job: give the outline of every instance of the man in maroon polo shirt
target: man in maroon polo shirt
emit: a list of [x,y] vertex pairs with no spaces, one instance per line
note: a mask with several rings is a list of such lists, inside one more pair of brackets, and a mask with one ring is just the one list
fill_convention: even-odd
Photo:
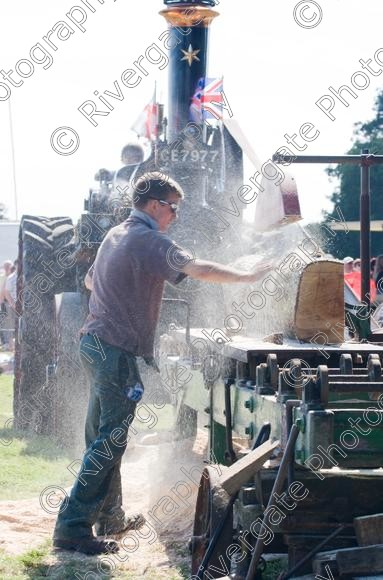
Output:
[[[81,359],[90,380],[90,397],[86,426],[86,450],[82,466],[70,495],[61,507],[54,534],[54,547],[92,554],[118,551],[118,544],[113,540],[108,540],[103,536],[120,534],[143,525],[145,521],[141,514],[127,516],[122,507],[120,464],[126,447],[128,430],[134,416],[135,408],[143,393],[143,389],[136,362],[136,356],[152,359],[155,330],[157,326],[165,280],[176,285],[187,276],[200,280],[217,283],[254,282],[270,269],[269,265],[258,266],[257,271],[249,273],[209,261],[193,259],[165,233],[176,218],[183,193],[178,183],[159,174],[152,173],[143,176],[136,184],[133,193],[134,209],[128,219],[108,232],[98,251],[96,259],[86,278],[86,284],[92,291],[89,304],[89,315],[83,327],[80,348]],[[93,535],[93,524],[97,535]]]

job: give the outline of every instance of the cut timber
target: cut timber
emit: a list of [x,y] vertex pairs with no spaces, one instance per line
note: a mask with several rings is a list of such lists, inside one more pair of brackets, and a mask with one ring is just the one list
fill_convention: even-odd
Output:
[[353,576],[360,574],[383,573],[383,544],[363,547],[339,550],[336,556],[336,561],[338,566],[339,574],[349,574]]
[[372,515],[355,518],[353,522],[358,544],[360,546],[367,546],[377,544],[383,544],[383,514],[375,514]]
[[258,196],[254,220],[254,227],[256,232],[263,232],[268,231],[280,226],[298,221],[302,219],[300,209],[298,194],[295,180],[292,176],[285,173],[283,180],[278,186],[275,181],[265,178],[262,179],[261,185],[262,189]]
[[[376,575],[370,576],[372,575],[366,576],[352,576],[353,580],[383,580],[383,575],[379,574],[380,575]],[[298,580],[300,579],[295,579]]]
[[301,274],[296,302],[294,327],[297,339],[308,341],[320,333],[320,345],[326,343],[338,343],[343,342],[342,336],[344,324],[344,283],[343,264],[335,261],[322,260],[308,265]]
[[330,550],[332,551],[321,552],[317,554],[314,558],[312,565],[314,574],[318,577],[318,575],[323,575],[324,578],[326,578],[326,574],[329,570],[333,574],[338,575],[338,569],[336,561],[336,557],[338,550]]
[[[302,220],[296,183],[295,179],[285,171],[268,161],[263,163],[254,150],[238,123],[235,119],[224,119],[225,127],[257,170],[258,174],[258,178],[256,181],[255,190],[258,195],[254,221],[254,227],[257,232],[262,232],[270,230],[282,225]],[[261,172],[263,176],[260,184],[260,178]],[[277,172],[279,168],[280,176]]]
[[276,448],[280,445],[279,440],[272,443],[269,441],[266,442],[226,469],[222,476],[219,479],[219,483],[222,487],[229,495],[233,495],[257,473],[262,467],[265,462],[272,454]]

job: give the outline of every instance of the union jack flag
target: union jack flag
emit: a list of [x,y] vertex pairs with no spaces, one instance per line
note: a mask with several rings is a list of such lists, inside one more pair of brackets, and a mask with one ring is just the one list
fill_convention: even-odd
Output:
[[222,106],[220,106],[223,102],[222,94],[223,90],[223,79],[205,78],[199,79],[195,93],[194,93],[190,107],[190,120],[197,123],[201,123],[206,119],[213,118],[217,119],[222,118]]

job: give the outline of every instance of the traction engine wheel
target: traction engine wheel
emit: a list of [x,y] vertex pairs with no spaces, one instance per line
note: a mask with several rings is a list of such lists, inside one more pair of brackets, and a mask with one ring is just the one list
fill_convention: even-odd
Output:
[[74,267],[65,268],[65,259],[73,245],[73,226],[70,218],[46,218],[38,216],[23,216],[20,227],[19,237],[18,272],[17,283],[15,365],[14,396],[14,405],[16,424],[17,428],[32,430],[42,433],[50,432],[50,405],[46,398],[44,388],[46,380],[46,366],[53,357],[55,332],[54,323],[55,317],[54,294],[72,283]]
[[61,445],[79,452],[84,448],[84,426],[89,396],[89,389],[87,380],[80,360],[79,347],[80,330],[88,313],[88,302],[85,294],[77,292],[65,292],[55,296],[56,308],[56,366],[54,370],[54,387],[52,401],[52,405],[54,426],[53,431],[59,440]]
[[[197,499],[193,533],[191,540],[192,570],[192,575],[197,575],[213,534],[222,521],[225,513],[230,501],[230,496],[218,483],[219,476],[216,469],[210,466],[204,469],[201,478]],[[219,538],[209,560],[206,564],[204,569],[209,572],[209,577],[220,578],[224,575],[224,562],[229,572],[230,570],[230,561],[226,553],[227,547],[233,542],[233,510],[231,508]],[[225,469],[222,465],[220,469]]]

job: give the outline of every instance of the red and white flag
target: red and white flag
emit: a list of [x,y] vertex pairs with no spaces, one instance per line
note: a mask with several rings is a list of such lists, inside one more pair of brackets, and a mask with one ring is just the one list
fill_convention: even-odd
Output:
[[156,88],[155,90],[152,99],[146,106],[134,123],[131,128],[139,137],[144,137],[152,141],[156,139],[158,135],[158,104],[156,101]]

